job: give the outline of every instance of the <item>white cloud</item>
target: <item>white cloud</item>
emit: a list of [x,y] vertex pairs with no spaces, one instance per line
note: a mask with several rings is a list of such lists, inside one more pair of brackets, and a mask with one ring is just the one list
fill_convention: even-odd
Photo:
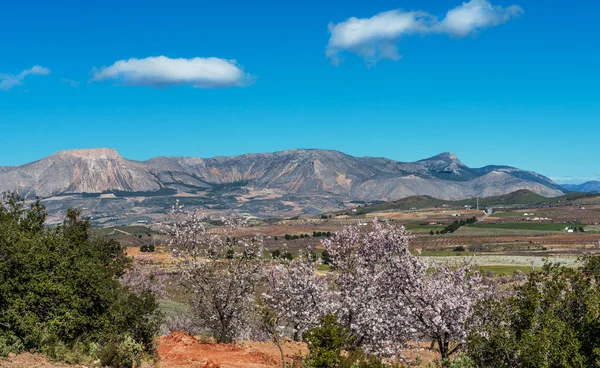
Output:
[[437,25],[437,31],[459,37],[463,37],[477,31],[482,28],[491,27],[503,24],[511,19],[522,15],[524,11],[521,7],[514,5],[504,8],[500,6],[494,6],[485,0],[471,0],[470,2],[465,3],[449,11],[441,23]]
[[0,90],[8,91],[14,87],[14,86],[21,85],[26,77],[30,75],[47,75],[51,73],[50,69],[40,66],[36,65],[29,69],[23,71],[17,75],[5,74],[0,73]]
[[400,57],[395,42],[402,35],[427,32],[436,20],[430,15],[423,12],[405,12],[397,10],[380,13],[368,19],[351,18],[344,22],[336,24],[330,23],[329,28],[331,35],[326,52],[327,56],[336,62],[339,52],[346,50],[361,55],[367,60],[376,60],[384,57],[397,61]]
[[195,58],[187,59],[183,58],[173,59],[163,56],[138,59],[119,60],[110,66],[92,70],[92,81],[116,80],[128,85],[134,85],[154,87],[161,87],[185,85],[191,85],[198,88],[223,88],[248,85],[252,83],[253,78],[242,70],[235,60],[227,60],[213,57],[207,58]]
[[448,11],[441,21],[435,16],[423,11],[410,11],[394,10],[380,13],[370,18],[359,18],[353,17],[344,22],[336,24],[329,23],[330,39],[326,49],[326,55],[334,64],[338,64],[340,60],[340,54],[344,52],[351,52],[363,57],[368,64],[374,64],[377,60],[384,59],[397,60],[401,57],[398,52],[397,43],[401,37],[416,34],[424,35],[435,34],[446,34],[456,37],[463,37],[476,32],[480,29],[500,25],[523,13],[523,9],[518,6],[514,5],[508,7],[494,6],[486,0],[472,0]]

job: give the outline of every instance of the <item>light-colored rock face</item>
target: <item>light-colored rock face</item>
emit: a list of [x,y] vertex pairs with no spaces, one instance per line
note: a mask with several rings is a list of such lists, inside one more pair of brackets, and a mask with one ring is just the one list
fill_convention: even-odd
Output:
[[99,193],[111,190],[139,192],[159,190],[162,186],[143,166],[136,162],[123,159],[114,149],[91,149],[89,150],[76,150],[62,151],[39,161],[19,167],[4,173],[0,173],[0,191],[8,191],[17,190],[25,194],[33,194],[43,197],[69,193]]
[[96,149],[78,149],[61,151],[55,154],[55,156],[70,157],[86,159],[113,160],[116,160],[122,158],[116,150],[108,148],[98,148]]
[[0,169],[0,192],[18,189],[23,193],[45,197],[71,193],[100,193],[108,191],[141,192],[153,192],[166,188],[193,194],[214,190],[228,190],[232,188],[250,187],[254,190],[273,190],[286,195],[308,197],[323,196],[348,200],[395,200],[415,195],[427,195],[442,199],[461,199],[478,196],[502,195],[522,188],[547,196],[556,196],[562,194],[559,188],[549,179],[538,174],[504,166],[490,166],[478,169],[473,169],[463,165],[456,155],[445,153],[413,163],[403,163],[382,158],[352,157],[336,151],[320,150],[292,150],[280,152],[213,158],[159,157],[143,162],[127,160],[112,149],[101,148],[62,151],[34,163],[14,168]]

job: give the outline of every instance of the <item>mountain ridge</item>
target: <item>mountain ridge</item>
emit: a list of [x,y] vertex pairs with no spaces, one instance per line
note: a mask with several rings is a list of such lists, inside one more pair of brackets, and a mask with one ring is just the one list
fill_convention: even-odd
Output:
[[[141,161],[125,159],[116,150],[108,148],[62,150],[43,159],[21,166],[0,168],[1,179],[0,190],[27,190],[43,197],[72,193],[99,193],[112,190],[127,191],[156,191],[171,184],[197,185],[201,188],[215,184],[223,184],[247,181],[262,189],[266,189],[273,186],[301,193],[324,192],[355,194],[364,198],[370,196],[360,187],[371,187],[383,180],[394,186],[406,185],[416,178],[449,182],[467,182],[495,175],[506,184],[508,177],[500,178],[497,173],[541,185],[522,187],[546,195],[560,195],[560,187],[542,175],[508,166],[491,165],[480,168],[469,168],[460,161],[456,155],[446,152],[415,162],[400,162],[381,157],[355,157],[336,150],[295,149],[266,153],[252,153],[235,156],[218,156],[209,158],[160,156]],[[295,180],[284,180],[292,172]],[[408,196],[403,194],[390,192],[392,196]],[[519,181],[511,180],[518,187]]]
[[[355,157],[336,150],[294,149],[269,153],[253,153],[236,156],[220,156],[208,158],[159,156],[143,161],[130,160],[123,157],[114,149],[89,149],[65,150],[28,164],[0,169],[0,192],[17,191],[28,198],[73,197],[71,205],[78,206],[80,197],[85,194],[86,198],[108,193],[118,196],[138,197],[136,205],[158,211],[171,204],[175,197],[201,209],[220,211],[240,211],[258,215],[285,213],[318,212],[347,206],[351,201],[392,201],[416,195],[426,195],[445,200],[458,200],[467,198],[500,195],[523,189],[548,197],[563,195],[563,190],[550,179],[542,175],[508,166],[490,165],[480,168],[471,168],[463,164],[456,155],[446,152],[415,162],[402,162],[380,157]],[[104,200],[85,204],[86,208],[108,217],[121,215],[124,209]],[[132,207],[131,212],[145,212]]]
[[585,182],[581,184],[562,184],[561,187],[565,189],[567,191],[573,192],[596,193],[600,193],[600,181],[594,180],[592,181]]

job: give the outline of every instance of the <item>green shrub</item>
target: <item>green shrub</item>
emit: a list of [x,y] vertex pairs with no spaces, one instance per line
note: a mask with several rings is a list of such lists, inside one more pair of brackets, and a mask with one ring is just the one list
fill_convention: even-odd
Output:
[[313,328],[307,332],[304,336],[309,349],[309,353],[304,363],[304,367],[309,368],[383,368],[387,365],[378,358],[374,356],[368,355],[358,349],[354,348],[353,340],[348,329],[340,324],[335,315],[330,314],[323,317],[319,326]]
[[132,337],[127,335],[115,339],[106,343],[103,348],[99,352],[99,358],[101,366],[107,366],[117,368],[132,368],[140,366],[144,350],[144,347],[139,343],[135,341]]
[[25,350],[25,348],[22,342],[19,338],[14,335],[10,333],[5,333],[7,334],[0,335],[0,358],[6,357],[11,353],[19,353]]
[[92,342],[107,342],[110,336],[129,336],[150,353],[153,348],[152,339],[156,335],[161,318],[156,300],[149,294],[135,295],[118,281],[130,265],[130,259],[126,256],[124,247],[116,241],[91,237],[91,225],[87,220],[81,220],[77,211],[69,210],[63,223],[52,228],[44,226],[47,211],[37,200],[28,209],[22,200],[13,194],[5,202],[0,202],[0,355],[32,350],[44,352],[53,359],[76,362],[83,360],[82,354],[92,354],[89,348]]
[[481,302],[477,309],[473,325],[468,336],[467,355],[481,367],[600,367],[600,288],[593,274],[593,266],[594,260],[590,259],[583,270],[578,270],[546,264],[543,271],[531,273],[525,283],[516,287],[514,295],[499,299],[491,299]]
[[341,367],[342,359],[342,351],[347,348],[349,344],[350,334],[348,329],[340,325],[335,315],[330,314],[323,317],[319,326],[313,328],[307,332],[304,336],[309,349],[309,353],[305,363],[305,367],[316,368],[330,368]]

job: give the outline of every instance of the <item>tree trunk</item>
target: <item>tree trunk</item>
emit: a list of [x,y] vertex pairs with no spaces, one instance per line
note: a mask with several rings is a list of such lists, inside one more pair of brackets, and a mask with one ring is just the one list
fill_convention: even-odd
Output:
[[448,350],[449,352],[448,346],[449,342],[447,341],[441,337],[439,337],[438,340],[438,344],[441,357],[442,365],[443,367],[447,367],[449,364],[449,362],[448,357],[449,359]]
[[276,341],[276,344],[279,350],[281,356],[281,360],[282,368],[286,368],[285,357],[282,346],[281,347],[281,343],[278,338]]

